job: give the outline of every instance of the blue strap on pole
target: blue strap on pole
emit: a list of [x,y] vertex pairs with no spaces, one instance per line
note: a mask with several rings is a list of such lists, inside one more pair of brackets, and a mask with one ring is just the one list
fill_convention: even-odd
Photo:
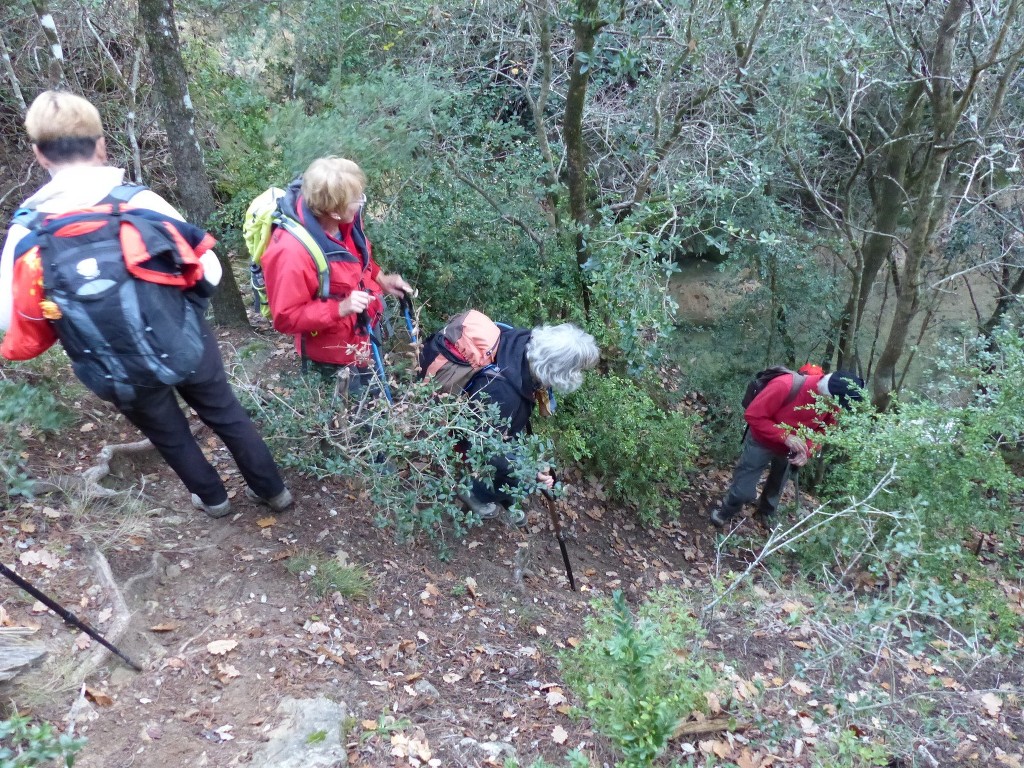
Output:
[[389,404],[393,405],[393,397],[390,388],[388,384],[379,342],[372,329],[368,312],[364,312],[360,314],[361,322],[369,339],[373,357],[375,370],[379,380],[383,392]]
[[404,317],[406,326],[412,343],[416,345],[417,341],[413,319],[413,312],[411,300],[407,293],[403,293],[399,300],[400,307]]

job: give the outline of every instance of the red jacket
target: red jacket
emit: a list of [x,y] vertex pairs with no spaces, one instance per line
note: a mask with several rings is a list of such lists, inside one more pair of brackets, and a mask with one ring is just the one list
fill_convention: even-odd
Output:
[[[745,417],[754,438],[766,448],[782,454],[789,453],[784,439],[802,425],[822,433],[826,427],[835,423],[835,412],[819,413],[812,405],[818,397],[817,387],[823,375],[808,375],[794,398],[789,403],[785,402],[789,396],[793,383],[793,375],[783,375],[771,380],[746,409]],[[813,443],[808,441],[809,450],[813,451]]]
[[338,316],[338,305],[355,290],[369,291],[377,297],[366,309],[374,326],[384,309],[380,298],[383,292],[376,280],[381,268],[373,261],[369,242],[362,233],[361,213],[347,234],[343,228],[342,239],[328,237],[297,193],[290,195],[291,214],[313,234],[328,257],[330,280],[330,298],[323,299],[318,296],[319,281],[316,266],[304,246],[281,227],[274,230],[261,262],[266,282],[268,300],[275,330],[295,336],[296,352],[316,362],[338,365],[371,366],[372,360],[368,336],[358,323],[358,315]]

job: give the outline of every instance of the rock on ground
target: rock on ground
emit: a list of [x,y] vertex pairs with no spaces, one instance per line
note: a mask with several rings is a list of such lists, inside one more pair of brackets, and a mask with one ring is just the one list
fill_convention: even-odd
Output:
[[341,741],[341,727],[347,715],[346,706],[323,697],[302,700],[291,698],[283,699],[277,710],[285,719],[269,735],[269,742],[262,752],[255,755],[251,763],[252,768],[338,768],[347,765],[347,753]]

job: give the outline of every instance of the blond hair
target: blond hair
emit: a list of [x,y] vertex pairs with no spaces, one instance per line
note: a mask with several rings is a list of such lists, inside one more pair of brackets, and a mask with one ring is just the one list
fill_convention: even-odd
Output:
[[28,109],[25,120],[25,127],[31,141],[38,145],[54,142],[64,139],[88,139],[97,140],[103,136],[103,129],[99,111],[89,101],[72,93],[60,91],[45,91],[36,98]]
[[309,166],[303,175],[301,191],[304,200],[314,215],[320,216],[342,211],[361,197],[366,184],[366,176],[356,163],[348,159],[331,156],[317,159]]

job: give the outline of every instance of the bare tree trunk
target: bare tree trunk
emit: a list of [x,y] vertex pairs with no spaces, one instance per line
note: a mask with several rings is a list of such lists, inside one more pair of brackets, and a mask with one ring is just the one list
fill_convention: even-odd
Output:
[[957,123],[956,104],[952,75],[953,55],[959,21],[967,11],[970,0],[950,0],[937,29],[934,52],[929,63],[930,97],[934,126],[925,164],[916,184],[918,195],[911,210],[913,219],[895,312],[886,341],[878,361],[872,387],[873,404],[881,410],[887,407],[896,384],[897,364],[905,349],[910,325],[918,310],[919,305],[922,264],[933,245],[934,234],[946,211],[948,196],[943,189],[943,182],[950,153],[949,141]]
[[10,50],[0,29],[0,52],[4,65],[5,70],[12,89],[13,94],[23,116],[27,110],[27,105],[23,96],[18,78],[13,66]]
[[848,302],[840,339],[838,368],[845,368],[859,360],[858,343],[861,320],[879,270],[891,255],[900,216],[908,204],[907,195],[904,184],[914,145],[909,137],[919,130],[925,102],[923,81],[919,81],[913,85],[905,103],[903,118],[886,153],[879,180],[879,190],[873,206],[875,213],[873,230],[867,237],[861,250],[862,260],[861,273]]
[[[566,97],[566,102],[563,120],[563,138],[566,150],[567,182],[570,215],[577,230],[575,241],[578,266],[582,269],[589,258],[589,250],[586,244],[586,230],[591,222],[588,202],[587,183],[588,162],[583,136],[583,119],[590,73],[591,61],[597,35],[606,22],[600,21],[598,0],[578,0],[575,8],[573,57]],[[584,282],[583,299],[585,313],[589,318],[591,299],[589,289]]]
[[[195,115],[188,89],[187,75],[181,55],[172,0],[139,0],[139,13],[149,50],[162,123],[166,132],[182,204],[188,219],[198,225],[205,225],[216,207],[195,128]],[[213,301],[214,318],[218,325],[247,326],[248,321],[236,280],[226,259],[222,256],[223,276],[220,289]]]
[[48,72],[49,87],[53,88],[66,81],[64,66],[64,55],[62,47],[53,17],[49,10],[46,0],[32,0],[32,4],[44,34],[50,46],[51,57]]

